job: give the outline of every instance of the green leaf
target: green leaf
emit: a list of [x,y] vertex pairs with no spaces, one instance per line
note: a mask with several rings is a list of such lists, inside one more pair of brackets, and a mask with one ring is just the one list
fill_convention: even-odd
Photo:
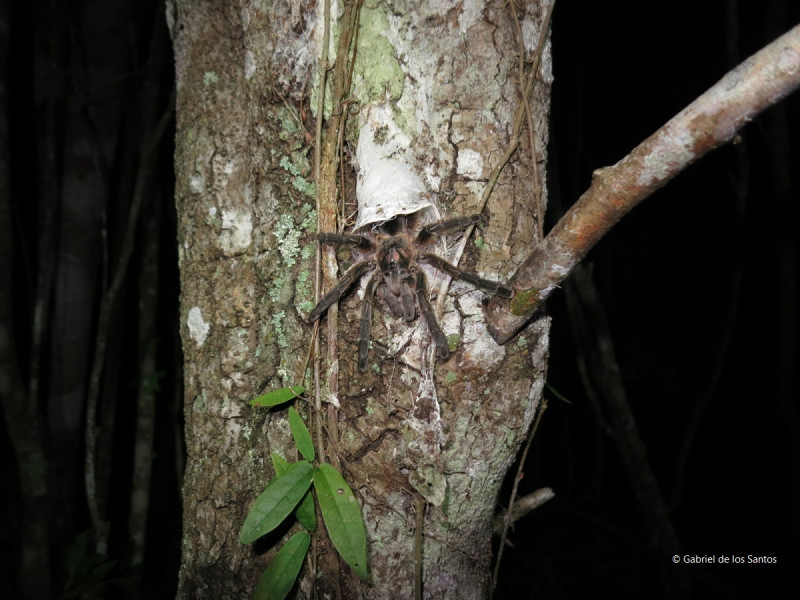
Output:
[[249,404],[255,406],[262,406],[273,407],[290,401],[304,393],[305,387],[298,385],[271,391],[250,401]]
[[274,453],[271,454],[271,458],[275,472],[277,477],[283,476],[289,468],[290,464],[281,456],[278,454]]
[[367,569],[366,534],[360,507],[352,491],[339,472],[329,464],[323,464],[314,470],[313,482],[325,524],[332,542],[344,560],[351,566],[362,581],[368,581]]
[[[316,528],[316,515],[313,498],[310,488],[298,505],[295,510],[295,515],[303,526],[309,531],[314,531]],[[283,475],[291,465],[281,456],[273,453],[271,456],[277,477]]]
[[312,465],[306,461],[299,461],[288,466],[284,474],[272,479],[263,493],[257,498],[246,519],[240,534],[240,541],[245,544],[250,543],[274,529],[288,516],[301,500],[308,490],[311,484],[313,469]]
[[297,412],[294,407],[289,407],[288,414],[290,429],[296,445],[303,457],[310,462],[314,460],[315,456],[315,452],[311,436],[302,418]]
[[571,405],[573,403],[569,399],[562,394],[551,385],[545,381],[546,388],[558,399],[562,401],[567,404]]
[[310,488],[295,510],[295,515],[303,526],[309,531],[313,532],[316,528],[316,515],[313,497]]
[[283,600],[289,593],[297,578],[310,544],[310,535],[305,532],[299,532],[292,537],[277,553],[261,577],[254,591],[254,600]]

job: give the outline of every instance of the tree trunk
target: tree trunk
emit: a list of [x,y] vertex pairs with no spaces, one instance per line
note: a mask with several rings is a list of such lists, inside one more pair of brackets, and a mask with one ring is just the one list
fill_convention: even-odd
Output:
[[[176,1],[173,26],[177,75],[176,194],[182,291],[181,318],[185,360],[187,466],[184,491],[184,530],[179,598],[233,598],[250,594],[286,530],[247,546],[237,539],[249,508],[273,475],[270,453],[297,460],[284,409],[251,408],[247,402],[268,390],[299,384],[316,389],[304,376],[314,328],[305,323],[314,302],[316,217],[322,231],[353,230],[357,201],[383,200],[376,219],[397,214],[391,204],[407,192],[400,178],[375,181],[376,163],[387,159],[426,189],[412,201],[433,204],[443,218],[482,213],[485,223],[446,257],[485,278],[505,282],[541,233],[550,67],[549,50],[536,60],[546,7],[534,1],[524,10],[487,1],[460,5],[405,1],[358,5],[331,3],[329,70],[320,61],[325,29],[324,2],[229,3]],[[376,298],[368,369],[360,374],[356,364],[361,298],[353,291],[320,321],[320,393],[297,406],[316,425],[318,453],[340,469],[361,503],[367,531],[371,582],[361,583],[322,541],[325,529],[319,527],[297,589],[298,597],[413,598],[417,507],[423,507],[422,590],[430,598],[485,598],[490,594],[491,532],[498,490],[540,403],[546,368],[548,320],[541,317],[505,346],[498,346],[487,332],[483,310],[485,292],[430,272],[429,279],[438,316],[451,347],[450,359],[434,363],[428,329],[422,316],[409,323],[393,318]],[[329,74],[324,115],[316,114],[319,72]],[[325,292],[337,276],[334,252],[326,248]],[[519,109],[532,63],[536,78],[526,112]],[[315,147],[321,151],[318,181],[312,169]],[[322,146],[315,139],[315,119],[323,119]],[[492,171],[504,166],[492,190]],[[341,250],[339,262],[350,263],[349,252]],[[356,38],[350,49],[338,41]]]

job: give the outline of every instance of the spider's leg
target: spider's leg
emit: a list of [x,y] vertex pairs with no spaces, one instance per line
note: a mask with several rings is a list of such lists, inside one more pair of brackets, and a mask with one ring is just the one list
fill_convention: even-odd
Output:
[[414,276],[408,272],[405,268],[383,271],[385,285],[380,288],[379,292],[381,296],[387,303],[391,311],[396,317],[401,318],[408,322],[413,320],[416,315],[416,309],[414,295],[411,286],[414,282]]
[[414,300],[414,295],[408,280],[404,280],[401,285],[401,297],[403,316],[404,320],[408,322],[412,321],[416,315],[416,308]]
[[424,226],[421,230],[421,234],[440,234],[450,232],[463,230],[477,222],[481,219],[481,215],[477,214],[466,217],[458,217],[442,221],[438,221]]
[[327,309],[344,295],[353,283],[362,277],[374,264],[367,261],[363,261],[355,264],[349,268],[333,287],[319,302],[310,313],[308,319],[310,323],[316,322]]
[[363,236],[354,234],[321,233],[317,234],[317,238],[321,243],[333,245],[338,245],[353,246],[366,245],[370,244],[369,239]]
[[361,373],[365,372],[367,363],[367,358],[371,333],[371,327],[373,299],[377,285],[380,281],[381,277],[379,273],[373,273],[366,287],[362,305],[358,346],[358,368]]
[[417,271],[416,291],[417,299],[419,303],[421,312],[428,326],[429,331],[437,349],[437,356],[442,360],[446,360],[450,354],[449,346],[446,337],[440,327],[428,298],[427,279],[423,271]]
[[378,293],[380,296],[386,303],[393,315],[398,318],[403,318],[403,308],[397,296],[395,296],[392,292],[388,290],[386,286],[379,287]]
[[499,296],[510,299],[513,294],[513,290],[506,285],[496,282],[484,279],[473,273],[461,270],[460,268],[433,254],[427,253],[419,257],[419,262],[426,263],[447,274],[456,279],[464,280],[484,289],[495,293]]

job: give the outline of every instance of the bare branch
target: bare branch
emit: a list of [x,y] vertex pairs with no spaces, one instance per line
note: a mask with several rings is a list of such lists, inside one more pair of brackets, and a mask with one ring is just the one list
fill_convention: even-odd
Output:
[[[547,487],[542,487],[524,496],[517,498],[514,503],[514,507],[510,514],[505,510],[501,510],[494,516],[492,531],[494,536],[501,536],[508,525],[512,524],[524,517],[547,502],[555,497],[554,489]],[[508,513],[508,519],[505,518]]]
[[494,298],[488,308],[489,330],[501,344],[511,338],[605,233],[635,206],[700,157],[732,139],[737,131],[763,110],[782,99],[800,85],[800,26],[797,26],[738,66],[615,165],[595,171],[591,185],[546,237],[534,247],[533,252],[509,282],[517,293],[511,301]]

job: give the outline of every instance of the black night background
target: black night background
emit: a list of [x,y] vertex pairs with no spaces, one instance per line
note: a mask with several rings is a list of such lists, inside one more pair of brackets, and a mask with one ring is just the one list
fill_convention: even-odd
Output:
[[[669,598],[688,585],[697,598],[769,598],[796,581],[800,563],[800,407],[798,403],[798,203],[800,192],[800,93],[796,92],[745,127],[736,141],[704,157],[626,216],[582,263],[592,277],[572,278],[546,304],[553,321],[546,411],[525,464],[520,494],[551,487],[556,497],[514,525],[504,554],[498,598]],[[33,534],[47,540],[52,598],[175,597],[180,556],[181,396],[181,359],[178,329],[178,259],[172,186],[173,88],[171,48],[161,1],[9,3],[0,1],[1,128],[0,133],[0,324],[6,335],[0,348],[3,412],[0,424],[0,598],[28,598],[16,581],[21,563],[21,512],[32,509],[47,518]],[[789,0],[722,0],[661,2],[559,0],[552,25],[553,85],[548,179],[550,227],[589,185],[593,170],[616,162],[745,58],[800,22],[800,3]],[[90,522],[83,481],[84,415],[92,386],[112,403],[98,413],[101,470],[108,473],[110,536],[107,557],[84,555],[80,541]],[[152,470],[144,546],[138,550],[131,540],[132,487],[138,398],[145,387],[154,399]],[[28,475],[14,447],[43,441],[50,491],[33,505],[24,492]],[[128,250],[128,264],[109,311],[103,377],[93,380],[93,362],[104,323],[104,294]],[[148,118],[164,124],[149,172],[139,169],[139,123]],[[642,480],[652,475],[667,510],[654,518]],[[16,397],[43,415],[42,430],[29,430],[27,416],[9,409]],[[615,432],[613,413],[626,404],[638,437]],[[613,403],[597,376],[611,369],[622,377]],[[649,476],[629,456],[631,439],[642,442]],[[65,273],[92,274],[88,280],[65,281]],[[678,565],[663,551],[677,542]],[[108,163],[97,153],[83,151],[93,145],[107,150]],[[514,469],[498,504],[507,503]],[[131,214],[137,225],[127,239]]]

